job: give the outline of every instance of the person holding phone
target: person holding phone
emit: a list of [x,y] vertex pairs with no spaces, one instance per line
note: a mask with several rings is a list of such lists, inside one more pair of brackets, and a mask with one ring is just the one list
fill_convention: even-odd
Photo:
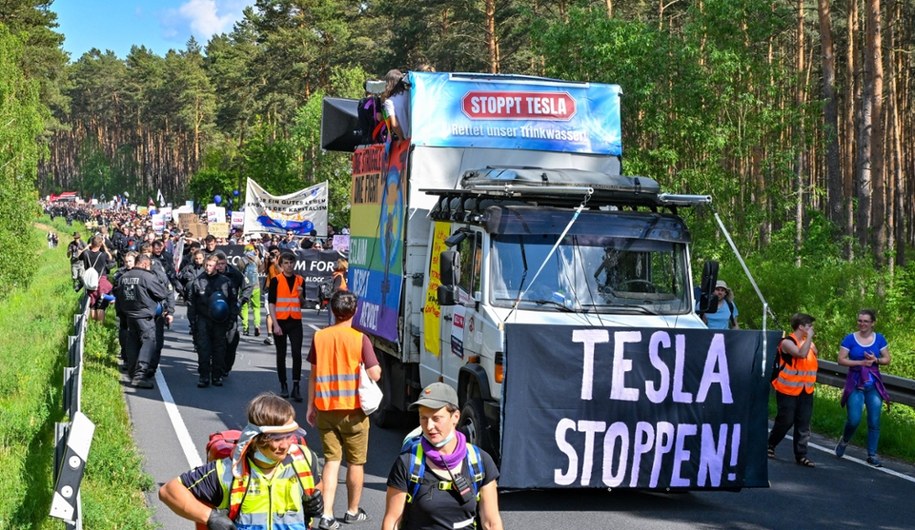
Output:
[[847,335],[843,340],[839,349],[837,363],[849,368],[840,404],[847,409],[847,418],[842,435],[835,449],[836,456],[840,458],[844,455],[847,446],[861,421],[864,409],[867,409],[867,462],[876,467],[882,467],[882,463],[877,455],[877,449],[880,431],[880,416],[883,403],[890,400],[883,382],[879,367],[890,365],[891,358],[886,339],[882,334],[873,332],[876,321],[875,311],[868,309],[861,309],[857,315],[857,332]]

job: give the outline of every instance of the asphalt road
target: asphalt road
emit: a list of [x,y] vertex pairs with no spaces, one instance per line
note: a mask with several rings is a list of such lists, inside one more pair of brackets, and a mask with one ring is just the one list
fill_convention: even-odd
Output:
[[[844,459],[838,459],[830,452],[836,440],[814,436],[810,458],[818,464],[814,470],[794,464],[789,438],[779,446],[779,458],[769,461],[770,488],[728,492],[654,493],[619,490],[557,490],[501,492],[500,505],[505,527],[530,530],[565,528],[606,529],[695,529],[699,528],[772,529],[860,528],[911,529],[915,520],[915,467],[886,460],[884,469],[875,469],[863,463],[864,453],[860,448],[850,447]],[[262,344],[263,337],[242,337],[235,368],[223,387],[197,388],[196,360],[181,306],[171,331],[166,331],[166,343],[155,390],[140,390],[124,386],[137,444],[145,459],[145,468],[158,486],[202,461],[209,433],[245,426],[245,404],[258,393],[268,390],[279,392],[274,347]],[[383,514],[386,477],[408,428],[389,430],[372,427],[363,504],[371,521],[353,526],[378,529]],[[146,493],[156,519],[163,529],[188,529],[192,524],[179,518],[158,501],[155,490]],[[314,331],[326,324],[326,313],[304,312],[306,354]],[[334,512],[341,518],[345,508],[345,485],[339,484]],[[320,442],[313,428],[308,428],[308,443],[320,455]],[[304,403],[293,403],[303,426],[306,407]],[[303,386],[308,378],[308,366],[304,367]]]

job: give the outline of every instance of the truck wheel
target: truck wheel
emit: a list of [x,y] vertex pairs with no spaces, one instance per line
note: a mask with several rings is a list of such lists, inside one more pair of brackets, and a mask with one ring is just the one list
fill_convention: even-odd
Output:
[[469,398],[462,409],[458,428],[466,437],[468,442],[476,445],[488,453],[492,454],[489,439],[486,428],[486,420],[484,414],[482,401],[478,398]]

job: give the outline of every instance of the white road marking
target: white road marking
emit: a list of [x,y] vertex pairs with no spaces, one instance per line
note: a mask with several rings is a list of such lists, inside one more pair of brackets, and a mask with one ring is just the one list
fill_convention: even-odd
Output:
[[187,428],[171,394],[161,369],[156,372],[155,378],[158,385],[167,412],[179,442],[187,460],[190,469],[201,466],[203,463],[198,453]]

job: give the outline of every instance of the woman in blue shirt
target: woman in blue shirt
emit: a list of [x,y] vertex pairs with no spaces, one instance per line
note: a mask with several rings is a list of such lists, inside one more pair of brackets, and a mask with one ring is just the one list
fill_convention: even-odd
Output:
[[857,321],[858,331],[846,336],[841,343],[837,360],[838,364],[849,368],[841,403],[847,410],[847,419],[842,436],[835,449],[836,456],[842,457],[861,420],[863,411],[866,406],[868,432],[867,439],[868,463],[876,467],[883,467],[876,453],[879,438],[881,409],[884,401],[888,401],[889,397],[884,386],[879,368],[880,365],[889,365],[891,360],[887,342],[884,336],[873,331],[876,320],[875,311],[864,309],[858,312]]

